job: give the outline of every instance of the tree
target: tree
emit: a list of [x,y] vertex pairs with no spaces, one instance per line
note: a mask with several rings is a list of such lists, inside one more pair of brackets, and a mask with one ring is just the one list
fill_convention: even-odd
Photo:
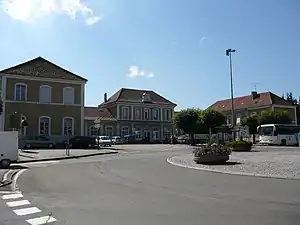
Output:
[[261,112],[258,118],[258,121],[259,125],[266,124],[290,124],[291,122],[291,120],[287,113],[284,111],[283,111],[266,110]]
[[199,116],[201,113],[201,111],[197,109],[195,109],[191,108],[193,109],[188,109],[182,110],[176,114],[174,116],[173,122],[176,128],[181,130],[185,133],[189,134],[191,138],[192,146],[194,143],[194,135],[197,131],[199,128]]
[[201,115],[201,119],[204,125],[210,129],[225,124],[226,120],[226,118],[223,114],[218,111],[211,109],[206,109],[208,110],[204,110]]
[[241,125],[244,126],[248,126],[249,128],[249,133],[252,134],[253,143],[255,143],[255,136],[257,133],[257,128],[259,125],[258,119],[257,116],[251,116],[247,117],[243,119],[242,118]]
[[288,92],[288,93],[285,94],[287,95],[283,95],[282,98],[282,99],[286,99],[285,100],[290,102],[294,105],[296,106],[296,111],[297,121],[299,125],[300,123],[300,107],[299,103],[295,97],[294,97],[292,92]]

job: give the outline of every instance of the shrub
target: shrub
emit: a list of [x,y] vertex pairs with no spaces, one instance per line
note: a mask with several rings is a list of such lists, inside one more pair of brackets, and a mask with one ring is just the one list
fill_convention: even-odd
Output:
[[250,151],[252,147],[252,142],[250,142],[243,140],[240,140],[236,141],[232,141],[228,143],[227,144],[228,147],[232,148],[233,151]]
[[231,153],[231,149],[227,146],[214,143],[208,145],[195,148],[193,152],[194,153],[194,157],[209,156],[229,156]]

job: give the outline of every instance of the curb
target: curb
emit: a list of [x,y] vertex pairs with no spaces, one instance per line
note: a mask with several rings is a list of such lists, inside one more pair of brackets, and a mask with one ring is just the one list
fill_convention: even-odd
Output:
[[110,151],[112,152],[104,152],[88,154],[73,156],[65,156],[57,157],[43,158],[39,159],[25,160],[19,161],[14,164],[20,164],[34,162],[50,161],[57,160],[62,160],[73,159],[84,158],[92,156],[103,155],[116,154],[119,152],[115,151]]
[[196,170],[200,170],[200,171],[216,173],[222,174],[233,175],[244,176],[248,176],[264,178],[282,179],[297,180],[299,180],[299,178],[295,178],[279,176],[269,176],[261,174],[249,173],[244,173],[225,171],[215,170],[203,168],[196,167],[192,166],[184,165],[180,163],[175,162],[171,159],[174,157],[170,157],[166,159],[166,162],[172,165],[184,168],[192,169]]
[[26,153],[35,154],[39,154],[39,151],[27,150],[22,149],[19,151]]

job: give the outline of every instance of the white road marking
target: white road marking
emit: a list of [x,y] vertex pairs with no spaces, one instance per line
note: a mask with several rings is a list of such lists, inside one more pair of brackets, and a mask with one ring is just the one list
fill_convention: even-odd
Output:
[[3,195],[2,198],[3,200],[12,199],[22,198],[24,196],[20,193],[15,194]]
[[54,217],[48,216],[44,216],[42,217],[34,218],[26,220],[26,222],[27,222],[32,225],[38,225],[47,224],[57,221]]
[[13,178],[13,182],[12,185],[13,183],[12,187],[15,192],[16,190],[16,182],[20,175],[28,169],[23,169],[19,171],[18,171]]
[[7,207],[16,207],[25,205],[29,205],[31,203],[27,200],[20,200],[18,201],[14,201],[5,203],[9,206]]
[[3,177],[3,181],[9,180],[6,178],[8,178],[8,174],[13,170],[10,170],[6,172]]
[[41,210],[39,208],[35,207],[28,207],[30,208],[26,208],[14,210],[13,211],[16,215],[21,216],[32,214],[41,212]]

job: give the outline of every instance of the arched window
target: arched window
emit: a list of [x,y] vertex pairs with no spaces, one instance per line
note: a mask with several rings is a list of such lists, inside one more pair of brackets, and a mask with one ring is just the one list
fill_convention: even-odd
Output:
[[74,88],[72,87],[64,87],[63,90],[63,103],[66,104],[74,104]]
[[50,86],[46,85],[41,85],[40,88],[39,95],[39,99],[40,103],[51,103],[52,92],[51,90],[52,88]]
[[73,135],[74,135],[74,119],[71,117],[64,117],[63,120],[63,124],[62,122],[63,127],[62,128],[63,135],[68,135],[66,134]]
[[51,118],[47,116],[42,116],[40,117],[39,118],[39,122],[38,126],[39,135],[47,136],[51,136]]

